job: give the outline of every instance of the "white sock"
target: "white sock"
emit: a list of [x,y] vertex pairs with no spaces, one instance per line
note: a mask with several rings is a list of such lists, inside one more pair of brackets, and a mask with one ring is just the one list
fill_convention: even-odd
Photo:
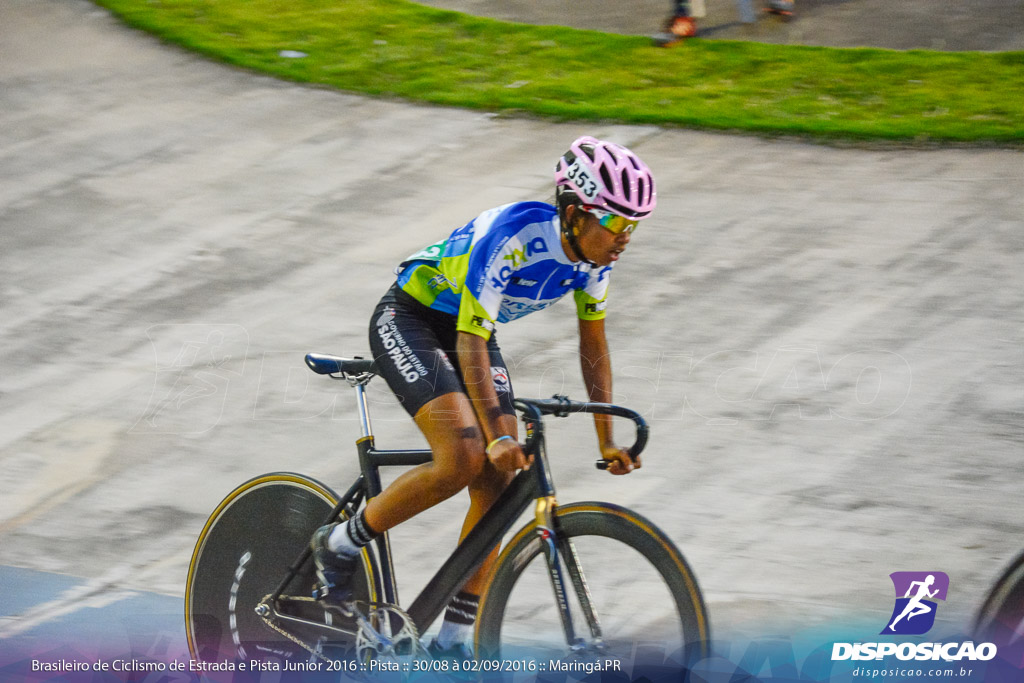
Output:
[[362,548],[379,535],[370,528],[365,519],[365,511],[361,511],[355,517],[340,524],[333,529],[327,541],[327,548],[338,555],[351,558],[359,554]]
[[327,543],[328,549],[339,555],[347,557],[352,557],[358,554],[360,550],[352,540],[347,532],[347,528],[351,521],[346,521],[334,528],[328,538]]
[[442,649],[447,649],[456,644],[468,644],[472,638],[479,600],[479,596],[461,591],[449,603],[442,625],[437,637],[437,643]]
[[456,644],[469,643],[472,638],[474,627],[473,625],[458,624],[452,621],[444,620],[437,637],[437,643],[443,649],[447,649]]

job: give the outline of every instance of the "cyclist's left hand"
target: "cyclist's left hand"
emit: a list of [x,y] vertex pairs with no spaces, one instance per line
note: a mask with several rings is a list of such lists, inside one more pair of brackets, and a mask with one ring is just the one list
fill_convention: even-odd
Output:
[[608,472],[617,475],[623,475],[643,466],[639,457],[634,462],[630,457],[627,450],[613,445],[601,447],[602,458],[609,461]]

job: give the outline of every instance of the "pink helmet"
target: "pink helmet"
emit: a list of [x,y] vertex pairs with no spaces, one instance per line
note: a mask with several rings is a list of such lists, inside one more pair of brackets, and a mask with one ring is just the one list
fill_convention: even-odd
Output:
[[578,199],[580,204],[605,210],[628,218],[639,219],[647,217],[656,206],[656,189],[653,177],[648,167],[634,153],[622,146],[587,136],[576,139],[555,167],[556,193],[572,192]]

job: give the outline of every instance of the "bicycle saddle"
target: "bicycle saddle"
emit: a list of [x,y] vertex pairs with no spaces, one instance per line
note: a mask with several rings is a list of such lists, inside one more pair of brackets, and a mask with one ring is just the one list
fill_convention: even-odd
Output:
[[336,374],[357,375],[366,373],[377,374],[378,370],[373,359],[365,359],[361,358],[349,359],[326,354],[308,353],[305,357],[306,364],[312,371],[318,374]]

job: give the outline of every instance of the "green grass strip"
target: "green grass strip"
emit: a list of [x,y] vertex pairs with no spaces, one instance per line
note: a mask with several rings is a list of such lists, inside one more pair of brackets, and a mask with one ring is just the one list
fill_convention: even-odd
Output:
[[[1019,144],[1024,138],[1024,52],[988,53],[844,49],[772,45],[735,41],[692,40],[672,49],[654,48],[646,38],[571,29],[507,23],[418,5],[404,0],[98,0],[129,23],[178,44],[235,65],[302,82],[316,83],[356,92],[495,111],[522,112],[561,119],[602,120],[815,137],[820,139]],[[303,59],[281,57],[285,49],[308,54]]]

